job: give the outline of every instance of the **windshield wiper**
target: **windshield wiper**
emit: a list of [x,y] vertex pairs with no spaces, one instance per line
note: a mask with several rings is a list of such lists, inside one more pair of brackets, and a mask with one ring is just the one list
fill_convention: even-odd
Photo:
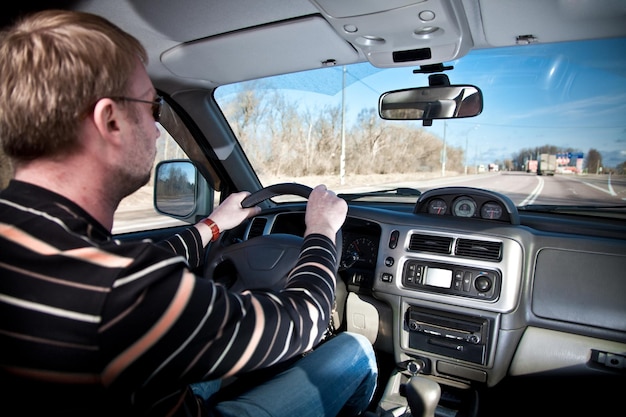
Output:
[[351,201],[367,197],[391,196],[410,197],[419,197],[422,192],[414,188],[402,187],[385,190],[380,190],[368,192],[356,193],[351,193],[339,194],[337,195],[347,201]]

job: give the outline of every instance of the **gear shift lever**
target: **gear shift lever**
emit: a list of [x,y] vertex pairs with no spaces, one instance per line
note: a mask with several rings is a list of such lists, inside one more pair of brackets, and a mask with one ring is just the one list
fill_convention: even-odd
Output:
[[441,395],[441,389],[438,383],[432,380],[417,374],[425,367],[423,361],[418,361],[407,364],[407,369],[412,375],[409,379],[406,385],[406,396],[412,417],[434,417],[436,408]]

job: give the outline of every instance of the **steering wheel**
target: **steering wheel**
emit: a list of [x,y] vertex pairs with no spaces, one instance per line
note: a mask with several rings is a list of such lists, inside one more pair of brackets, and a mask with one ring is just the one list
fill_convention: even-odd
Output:
[[[255,237],[242,242],[226,246],[214,244],[205,266],[204,275],[220,282],[220,277],[225,271],[230,278],[225,284],[233,291],[240,291],[248,289],[262,289],[277,292],[283,288],[288,274],[296,264],[302,245],[303,237],[290,234],[269,234]],[[290,194],[308,198],[313,188],[304,185],[295,183],[282,183],[266,187],[251,194],[242,201],[242,207],[246,208],[251,207],[271,197]],[[336,235],[337,257],[341,257],[342,242],[341,229]]]

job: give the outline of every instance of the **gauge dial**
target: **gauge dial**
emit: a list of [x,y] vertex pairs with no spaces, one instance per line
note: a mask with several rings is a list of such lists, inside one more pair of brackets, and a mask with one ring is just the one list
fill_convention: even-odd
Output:
[[453,215],[461,217],[471,217],[475,215],[477,208],[476,204],[474,200],[468,197],[461,197],[456,200],[453,205]]
[[495,220],[500,219],[503,213],[502,207],[498,204],[494,202],[488,202],[483,205],[481,209],[481,217],[485,219],[493,219]]
[[375,265],[376,261],[377,253],[377,249],[375,243],[370,239],[365,237],[361,237],[354,240],[347,246],[345,252],[347,256],[352,257],[356,264],[367,265]]
[[445,201],[441,199],[437,198],[431,200],[428,205],[428,213],[432,214],[441,215],[445,214],[447,210],[447,205]]

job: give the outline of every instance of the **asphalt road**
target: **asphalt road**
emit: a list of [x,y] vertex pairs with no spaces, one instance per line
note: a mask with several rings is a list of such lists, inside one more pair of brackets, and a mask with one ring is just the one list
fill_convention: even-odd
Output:
[[552,176],[539,176],[533,173],[517,172],[499,172],[414,182],[402,182],[402,186],[413,187],[423,191],[428,189],[453,185],[473,187],[486,189],[506,194],[516,205],[539,204],[561,204],[570,205],[585,204],[617,204],[622,205],[626,204],[626,177],[610,177],[606,175],[577,175],[559,174]]
[[[482,188],[500,192],[509,196],[516,205],[543,204],[572,205],[604,204],[615,205],[626,205],[626,177],[621,176],[595,175],[577,175],[557,174],[553,176],[539,176],[533,173],[517,172],[497,172],[435,179],[411,182],[403,182],[395,186],[418,188],[422,192],[428,189],[452,185]],[[150,229],[167,227],[186,224],[180,221],[158,214],[151,208],[136,210],[128,209],[117,213],[113,230],[114,234]],[[370,187],[359,187],[357,191],[361,192]],[[350,192],[349,188],[341,191]]]
[[540,176],[530,173],[503,172],[491,177],[477,178],[475,186],[485,188],[504,193],[510,197],[516,205],[539,204],[569,205],[610,204],[625,204],[626,194],[626,178],[621,177],[617,179],[604,175],[581,176],[569,175]]

